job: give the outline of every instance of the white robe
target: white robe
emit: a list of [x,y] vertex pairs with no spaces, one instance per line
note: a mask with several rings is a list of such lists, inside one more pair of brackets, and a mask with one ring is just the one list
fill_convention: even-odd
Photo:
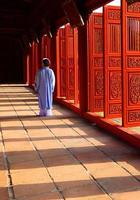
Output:
[[39,105],[40,111],[40,115],[43,116],[52,115],[52,111],[53,93],[55,85],[55,76],[53,70],[48,67],[42,67],[37,73],[35,80],[35,90],[38,94]]

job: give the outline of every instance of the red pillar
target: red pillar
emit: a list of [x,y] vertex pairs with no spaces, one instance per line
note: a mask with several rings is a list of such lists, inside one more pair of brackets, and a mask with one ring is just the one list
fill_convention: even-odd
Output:
[[79,74],[80,92],[79,96],[80,104],[80,108],[81,114],[88,111],[88,82],[87,75],[88,77],[87,62],[87,24],[78,28],[78,48],[79,70]]

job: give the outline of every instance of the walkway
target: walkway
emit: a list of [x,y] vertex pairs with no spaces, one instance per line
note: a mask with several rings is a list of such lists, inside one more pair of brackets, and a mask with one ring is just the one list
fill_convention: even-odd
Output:
[[30,89],[22,86],[10,86],[0,86],[0,124],[1,128],[0,135],[0,200],[51,200],[65,199],[68,200],[129,200],[136,200],[140,199],[140,165],[139,152],[131,147],[97,128],[95,124],[89,124],[73,113],[57,105],[54,106],[54,116],[50,118],[41,118],[36,116],[38,112],[37,99]]

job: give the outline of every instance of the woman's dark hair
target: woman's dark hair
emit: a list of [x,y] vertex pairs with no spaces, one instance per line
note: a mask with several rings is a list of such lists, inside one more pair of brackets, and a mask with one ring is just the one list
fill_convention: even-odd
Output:
[[43,62],[44,66],[50,66],[50,60],[47,58],[43,58]]

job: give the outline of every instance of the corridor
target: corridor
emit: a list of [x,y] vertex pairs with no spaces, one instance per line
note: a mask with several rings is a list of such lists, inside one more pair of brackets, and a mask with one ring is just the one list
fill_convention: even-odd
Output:
[[97,128],[95,123],[90,124],[72,112],[56,104],[54,104],[52,117],[38,117],[38,105],[37,98],[33,91],[25,85],[0,85],[0,200],[56,200],[60,199],[73,200],[136,200],[140,199],[140,167],[139,150],[130,146],[111,135]]

